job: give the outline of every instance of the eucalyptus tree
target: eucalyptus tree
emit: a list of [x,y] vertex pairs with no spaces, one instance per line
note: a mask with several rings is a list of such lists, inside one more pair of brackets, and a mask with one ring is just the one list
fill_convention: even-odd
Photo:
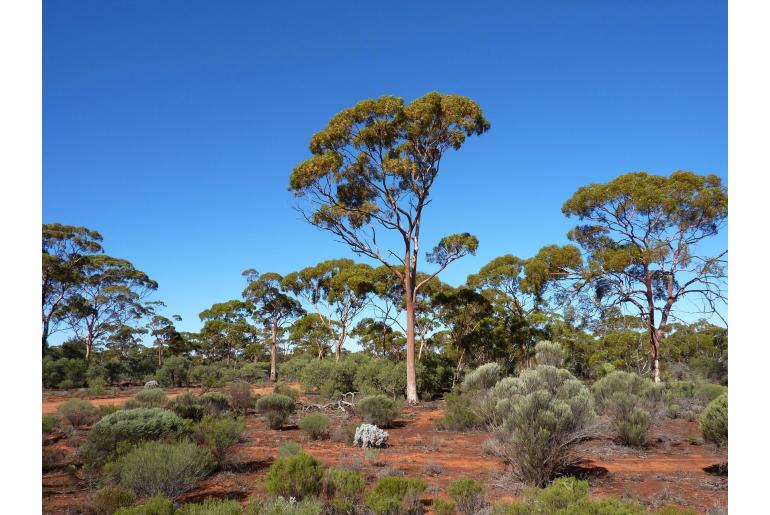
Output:
[[393,360],[399,360],[403,359],[406,341],[403,333],[390,325],[382,321],[368,317],[360,320],[353,330],[351,334],[356,337],[363,351],[368,354],[375,356]]
[[[330,350],[330,343],[334,341],[337,335],[332,328],[333,325],[331,321],[325,320],[323,316],[317,313],[309,313],[295,320],[293,324],[289,327],[289,338],[296,347],[302,351],[314,353],[318,359],[323,359]],[[339,340],[337,340],[335,345],[339,345]]]
[[708,252],[700,244],[718,233],[727,221],[728,195],[719,177],[714,175],[701,176],[688,171],[677,171],[666,177],[640,172],[622,175],[607,183],[581,187],[563,206],[562,212],[587,223],[574,227],[567,236],[578,245],[544,247],[527,266],[528,285],[540,296],[551,287],[558,297],[582,298],[582,304],[605,310],[615,308],[630,310],[643,321],[650,348],[650,370],[655,382],[660,381],[660,345],[669,322],[679,319],[677,307],[686,298],[702,314],[720,316],[719,309],[726,300],[727,249]]
[[418,403],[415,366],[415,296],[425,282],[442,271],[452,262],[476,251],[478,240],[468,233],[445,236],[425,258],[437,266],[426,280],[416,281],[424,212],[431,201],[430,192],[439,173],[443,155],[450,149],[459,150],[468,136],[481,134],[490,128],[477,103],[465,97],[432,92],[407,104],[400,98],[389,96],[365,100],[333,117],[325,129],[315,134],[310,141],[312,156],[294,169],[290,179],[290,190],[307,201],[304,214],[307,221],[320,229],[328,231],[347,244],[355,253],[377,260],[394,272],[403,283],[405,292],[407,353],[406,358],[408,403]]
[[246,269],[242,275],[247,279],[247,285],[242,294],[251,307],[252,318],[271,330],[271,362],[270,381],[277,382],[277,364],[278,336],[280,328],[306,313],[298,301],[287,295],[282,285],[283,277],[279,274],[270,272],[262,274],[253,269]]
[[207,344],[207,348],[202,350],[206,351],[209,356],[220,359],[225,358],[228,363],[235,358],[239,350],[243,350],[253,339],[256,330],[247,320],[252,314],[250,303],[236,299],[214,304],[209,308],[203,311],[199,315],[200,320],[205,322],[199,334]]
[[42,347],[44,352],[48,345],[48,336],[62,328],[61,322],[65,321],[67,301],[77,292],[80,285],[85,278],[83,269],[92,255],[102,252],[102,236],[96,231],[81,227],[52,223],[54,224],[42,224]]
[[158,351],[158,364],[160,367],[163,363],[164,349],[173,348],[178,348],[184,346],[184,341],[182,336],[176,329],[174,322],[183,320],[180,315],[172,315],[171,319],[160,315],[154,315],[151,319],[148,325],[151,334],[154,338],[154,344]]
[[86,358],[90,357],[95,344],[112,332],[132,322],[137,322],[153,314],[157,302],[148,301],[149,296],[157,287],[157,283],[128,261],[101,254],[91,256],[80,268],[77,291],[68,301],[64,311],[64,315],[72,331],[85,342]]
[[328,332],[337,334],[334,353],[337,360],[341,358],[341,351],[353,322],[369,304],[373,286],[372,268],[368,265],[354,262],[350,259],[336,259],[324,261],[318,264],[287,275],[283,280],[282,285],[285,289],[302,298],[312,305],[318,316],[312,319],[325,325]]

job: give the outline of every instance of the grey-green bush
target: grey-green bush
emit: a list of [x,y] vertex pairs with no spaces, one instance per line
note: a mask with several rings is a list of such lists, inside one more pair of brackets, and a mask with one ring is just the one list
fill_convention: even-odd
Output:
[[268,425],[271,429],[279,429],[283,426],[295,409],[295,403],[291,398],[284,395],[274,394],[270,394],[259,399],[256,404],[257,411],[266,417]]
[[111,515],[121,508],[133,505],[136,500],[136,496],[134,492],[124,487],[117,485],[110,485],[108,484],[95,493],[93,497],[89,502],[91,511],[96,515]]
[[188,441],[173,443],[147,442],[138,446],[119,459],[110,470],[117,477],[121,485],[132,490],[142,497],[146,497],[161,494],[173,499],[196,487],[199,481],[215,467],[215,460],[208,449],[202,448]]
[[159,383],[165,386],[173,386],[180,387],[188,384],[188,376],[190,369],[190,362],[188,358],[181,356],[172,356],[165,359],[161,368],[156,373],[156,377]]
[[311,413],[304,417],[299,423],[299,428],[307,433],[314,440],[325,438],[327,436],[327,432],[330,421],[329,417],[321,413]]
[[419,496],[428,487],[422,479],[390,476],[380,478],[373,488],[365,494],[366,506],[376,515],[406,515],[421,514],[423,511]]
[[201,398],[190,392],[185,392],[173,398],[169,403],[169,408],[180,417],[195,421],[199,421],[204,415],[204,406]]
[[273,495],[299,499],[318,496],[321,492],[323,475],[323,465],[316,459],[303,451],[294,455],[276,460],[271,466],[265,479],[267,490]]
[[560,344],[545,340],[539,342],[535,345],[536,361],[538,365],[549,365],[557,367],[562,367],[564,362],[564,352]]
[[278,383],[274,386],[273,393],[277,394],[284,395],[291,398],[295,403],[299,398],[300,392],[297,390],[284,383]]
[[193,428],[193,438],[201,445],[207,448],[212,454],[219,464],[224,463],[229,450],[242,440],[245,429],[245,425],[243,420],[226,417],[219,417],[207,416]]
[[356,406],[357,412],[361,415],[365,422],[373,424],[379,427],[389,427],[400,413],[400,409],[397,402],[386,396],[381,394],[364,397]]
[[447,487],[447,492],[455,502],[456,508],[461,514],[468,515],[474,515],[482,511],[486,504],[485,497],[485,490],[483,484],[476,480],[469,478],[459,478]]
[[700,427],[706,440],[721,446],[727,445],[728,439],[728,394],[723,392],[720,396],[711,401],[701,415],[700,420]]
[[99,419],[100,415],[99,409],[88,401],[79,399],[69,399],[57,408],[57,412],[60,417],[71,424],[75,428],[90,424]]
[[294,501],[280,497],[264,500],[252,499],[248,507],[245,512],[245,515],[322,515],[324,513],[324,506],[318,499],[304,499],[300,501]]
[[161,408],[166,406],[168,403],[168,399],[165,391],[159,388],[155,388],[151,389],[145,389],[138,392],[133,398],[133,403],[126,402],[126,407],[131,408],[138,408],[142,407],[147,408],[157,407]]
[[237,381],[228,385],[227,392],[232,409],[238,413],[243,415],[247,415],[249,410],[254,406],[255,397],[250,384],[243,381]]
[[502,369],[498,363],[488,363],[480,366],[466,375],[461,386],[461,392],[466,393],[476,391],[480,391],[489,389],[497,383],[502,376]]
[[134,507],[124,507],[116,511],[114,515],[174,515],[173,501],[160,494],[149,499],[142,504]]
[[199,399],[204,409],[204,415],[218,416],[230,411],[230,399],[226,394],[219,392],[208,392],[201,395]]
[[296,442],[292,441],[288,441],[281,445],[279,449],[279,457],[283,458],[291,456],[298,454],[303,451],[302,447]]
[[235,500],[231,500],[211,498],[206,498],[203,503],[197,504],[188,503],[181,506],[175,513],[175,515],[241,515],[243,511],[239,502]]
[[533,369],[525,370],[508,385],[509,396],[499,401],[497,407],[501,422],[494,432],[501,444],[501,448],[521,480],[527,483],[541,486],[547,484],[557,473],[578,460],[573,451],[576,444],[585,436],[596,418],[591,397],[587,388],[568,371],[547,365],[539,365]]
[[357,505],[362,501],[366,484],[365,478],[361,473],[351,470],[330,468],[327,472],[326,483],[326,491],[329,498],[348,503],[352,505]]

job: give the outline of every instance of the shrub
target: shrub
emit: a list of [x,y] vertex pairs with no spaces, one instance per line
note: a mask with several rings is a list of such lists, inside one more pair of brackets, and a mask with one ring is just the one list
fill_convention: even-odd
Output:
[[351,470],[330,468],[327,473],[326,484],[326,491],[328,496],[333,499],[356,505],[362,501],[365,489],[365,478],[361,473]]
[[641,377],[633,373],[621,371],[614,371],[597,381],[592,388],[597,409],[603,414],[609,416],[618,435],[626,445],[639,446],[646,444],[647,435],[652,423],[651,412],[656,413],[660,411],[661,401],[663,393],[662,388],[657,386],[649,379]]
[[712,401],[708,405],[701,415],[700,420],[700,427],[706,440],[721,446],[727,444],[728,440],[728,393],[724,393]]
[[267,418],[268,426],[272,429],[280,429],[288,419],[289,415],[294,412],[295,404],[291,398],[284,395],[274,394],[270,394],[259,399],[256,404],[257,410]]
[[482,510],[485,504],[485,491],[484,487],[480,482],[470,478],[460,478],[452,483],[447,489],[447,493],[453,498],[460,513],[467,515],[474,515]]
[[354,378],[354,388],[358,391],[367,395],[380,394],[386,394],[394,399],[403,396],[406,388],[406,366],[404,362],[395,363],[391,361],[383,359],[373,359],[362,363],[357,367]]
[[379,447],[385,444],[389,436],[387,432],[379,428],[375,425],[367,424],[362,424],[356,429],[353,441],[353,445],[365,448]]
[[279,457],[283,458],[296,455],[304,451],[298,442],[288,441],[282,445],[279,449]]
[[141,505],[134,507],[124,507],[116,511],[114,515],[173,515],[174,510],[172,501],[161,494],[154,496]]
[[56,427],[60,420],[59,416],[55,414],[46,414],[42,416],[42,433],[45,434],[51,433]]
[[471,408],[471,402],[469,398],[457,392],[454,392],[444,395],[445,401],[444,414],[442,418],[438,420],[437,425],[440,429],[447,430],[462,431],[476,429],[482,426],[484,421]]
[[91,463],[100,464],[109,456],[114,453],[119,442],[135,443],[141,441],[177,438],[189,432],[189,423],[172,412],[158,408],[139,408],[128,410],[121,410],[103,418],[93,426],[89,433],[86,451],[86,456]]
[[151,389],[145,389],[138,392],[133,398],[133,399],[135,405],[130,407],[141,407],[148,408],[157,407],[161,408],[166,406],[168,402],[168,399],[165,391],[159,388],[155,388]]
[[86,400],[76,399],[69,399],[57,408],[57,412],[59,416],[68,422],[75,428],[90,424],[98,420],[100,413],[98,408]]
[[695,390],[695,396],[707,402],[711,402],[712,401],[727,391],[725,387],[718,384],[708,383],[704,383],[698,385]]
[[432,505],[435,515],[452,515],[456,514],[456,504],[454,501],[441,499],[434,499]]
[[182,506],[175,512],[175,515],[241,515],[243,511],[239,502],[235,500],[231,500],[211,498],[206,498],[202,504],[193,504],[189,503]]
[[307,391],[317,393],[323,398],[331,399],[336,398],[348,392],[354,391],[354,380],[357,366],[351,359],[343,359],[339,361],[331,360],[315,360],[309,361],[300,371],[300,382]]
[[277,394],[284,395],[291,398],[295,403],[299,398],[299,391],[291,387],[287,384],[283,383],[278,383],[274,386],[273,393]]
[[421,479],[389,476],[380,478],[375,485],[365,496],[367,507],[376,515],[408,515],[422,513],[422,507],[419,500],[419,496],[427,487],[426,483]]
[[243,415],[247,415],[249,410],[254,406],[255,397],[250,384],[242,381],[238,381],[228,385],[227,391],[232,409]]
[[539,365],[535,368],[523,371],[518,378],[510,382],[510,395],[498,402],[497,408],[502,421],[495,434],[500,439],[506,456],[513,466],[516,474],[525,482],[536,485],[544,485],[558,472],[577,460],[572,451],[574,447],[584,436],[595,417],[590,394],[584,385],[566,370],[547,365]]
[[361,414],[365,422],[379,426],[386,427],[390,426],[399,414],[400,409],[396,401],[383,395],[375,395],[365,397],[358,403],[357,408]]
[[227,412],[230,410],[230,398],[225,394],[218,392],[208,392],[201,395],[199,398],[204,410],[204,415],[218,416]]
[[323,475],[323,465],[316,459],[303,451],[292,456],[277,459],[271,466],[265,480],[267,489],[271,494],[286,497],[293,497],[297,499],[319,495],[321,491]]
[[204,407],[203,403],[199,397],[190,392],[185,392],[173,398],[169,403],[169,408],[180,417],[195,421],[200,421],[204,414]]
[[227,454],[230,449],[241,441],[245,429],[245,425],[243,421],[227,417],[217,417],[207,416],[193,428],[193,436],[198,443],[209,449],[209,450],[219,464],[223,463]]
[[323,438],[327,435],[327,430],[330,423],[329,417],[321,413],[311,413],[303,418],[299,423],[299,428],[304,431],[307,432],[311,439],[315,440]]
[[282,497],[278,497],[270,500],[252,500],[249,505],[246,511],[246,515],[321,515],[325,513],[323,504],[319,501],[315,499],[304,499],[300,501],[287,500]]
[[545,340],[538,342],[535,346],[535,357],[537,365],[548,365],[556,367],[562,367],[564,362],[564,352],[561,345],[550,341]]
[[190,362],[188,358],[181,356],[174,356],[166,358],[160,369],[156,372],[156,376],[159,383],[165,386],[175,386],[180,387],[188,384],[188,376],[190,368]]
[[487,390],[493,387],[502,376],[502,368],[496,363],[488,363],[480,366],[466,375],[461,385],[461,391],[465,393],[477,391]]
[[193,443],[185,441],[176,443],[146,442],[133,449],[117,461],[111,471],[119,480],[120,484],[132,490],[142,497],[152,496],[160,493],[172,499],[176,499],[183,493],[196,487],[199,480],[206,476],[214,467],[215,461],[208,449],[199,447]]
[[136,496],[133,491],[118,485],[106,485],[95,494],[90,503],[91,510],[97,515],[111,515],[116,512],[119,508],[126,507],[133,505],[136,500]]
[[333,441],[353,445],[357,424],[352,420],[347,420],[340,423],[331,433],[331,438]]

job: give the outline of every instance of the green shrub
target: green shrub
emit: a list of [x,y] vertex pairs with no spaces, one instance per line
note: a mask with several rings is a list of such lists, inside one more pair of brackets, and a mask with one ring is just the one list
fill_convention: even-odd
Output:
[[471,407],[471,402],[469,398],[457,392],[451,392],[444,395],[445,402],[444,413],[442,418],[438,420],[437,425],[441,430],[463,431],[476,429],[482,427],[484,422]]
[[292,441],[288,441],[281,445],[279,449],[279,457],[283,458],[296,455],[304,451],[298,442]]
[[712,401],[727,391],[725,387],[718,384],[708,383],[703,383],[696,386],[695,392],[695,396],[707,402],[711,402]]
[[487,390],[493,387],[502,376],[502,369],[498,363],[488,363],[480,366],[466,375],[461,385],[461,391],[465,393],[477,391]]
[[508,382],[508,396],[496,403],[501,422],[495,434],[501,443],[503,452],[513,466],[514,471],[523,482],[536,485],[544,485],[560,471],[575,462],[577,458],[573,452],[574,446],[584,437],[595,418],[591,397],[586,387],[566,370],[546,365],[539,365],[533,369],[525,370],[516,378]]
[[51,433],[56,427],[60,421],[60,417],[55,414],[46,414],[42,416],[42,433],[45,434]]
[[234,411],[243,415],[247,415],[249,410],[253,408],[255,399],[255,397],[250,384],[242,381],[236,381],[236,382],[229,384],[227,388],[227,393],[229,397],[230,405]]
[[700,420],[700,427],[706,440],[721,446],[726,445],[728,441],[728,397],[727,393],[723,393],[718,397],[710,402],[701,415]]
[[164,386],[173,386],[180,387],[189,384],[188,377],[190,369],[190,362],[188,358],[181,356],[173,356],[165,359],[164,363],[156,373],[157,380]]
[[162,408],[168,404],[168,399],[165,391],[159,388],[154,388],[150,389],[144,389],[138,392],[133,398],[136,404],[134,407],[141,408],[151,408],[155,407]]
[[330,423],[329,417],[321,413],[311,413],[303,418],[299,423],[299,428],[307,433],[311,439],[315,440],[323,438],[327,435],[327,430]]
[[259,399],[256,404],[257,411],[262,414],[267,418],[268,426],[272,429],[279,429],[283,426],[295,409],[295,403],[291,398],[284,395],[274,394],[270,394]]
[[545,340],[539,342],[535,345],[536,361],[538,365],[550,365],[556,367],[562,367],[564,363],[564,352],[561,345],[550,341]]
[[395,363],[391,361],[383,359],[372,359],[361,363],[357,366],[354,377],[354,388],[359,392],[366,395],[385,394],[393,398],[403,397],[406,389],[406,366],[404,362]]
[[435,515],[452,515],[456,514],[456,504],[454,501],[441,499],[434,499],[432,505]]
[[354,505],[358,505],[362,501],[365,489],[365,478],[361,473],[351,470],[330,468],[327,473],[326,484],[326,491],[329,498],[348,503]]
[[238,501],[212,498],[206,498],[202,504],[194,504],[190,503],[182,505],[175,513],[175,515],[241,515],[243,511],[241,505]]
[[74,427],[79,427],[93,423],[100,418],[100,414],[99,409],[88,401],[79,399],[69,399],[57,408],[57,412],[61,418],[67,421]]
[[245,512],[246,515],[321,515],[325,513],[323,504],[319,501],[315,499],[306,499],[296,502],[281,497],[265,500],[261,500],[255,499],[251,500],[249,505]]
[[217,417],[207,416],[193,428],[193,437],[199,444],[209,449],[209,450],[219,464],[223,463],[229,450],[241,441],[245,429],[245,425],[243,421],[227,417]]
[[278,383],[274,386],[273,393],[277,394],[284,395],[291,398],[295,403],[299,398],[299,391],[291,387],[287,384],[283,383]]
[[373,488],[365,494],[366,506],[376,515],[409,515],[422,513],[422,506],[419,499],[420,494],[426,489],[427,485],[422,479],[391,476],[380,478]]
[[118,485],[106,485],[95,494],[90,503],[91,510],[97,515],[111,515],[116,512],[119,508],[126,507],[133,505],[136,500],[136,496],[133,491]]
[[620,439],[627,445],[640,446],[646,443],[648,432],[652,424],[652,417],[651,412],[658,414],[662,405],[663,391],[662,387],[655,385],[650,379],[644,378],[632,373],[621,371],[614,371],[596,382],[592,388],[597,409],[601,413],[609,417]]
[[201,395],[199,398],[204,410],[204,415],[219,416],[229,411],[231,407],[230,404],[230,398],[225,394],[218,392],[208,392]]
[[271,466],[265,480],[267,489],[271,494],[288,498],[293,497],[299,499],[319,495],[321,491],[323,475],[323,465],[316,459],[303,451],[294,455],[276,460]]
[[306,391],[319,394],[323,398],[329,399],[336,398],[346,393],[354,391],[354,380],[357,367],[354,361],[347,358],[339,361],[331,360],[311,360],[303,367],[300,373],[300,381]]
[[118,509],[114,515],[173,515],[174,511],[173,506],[173,502],[165,496],[159,494],[149,499],[139,506],[133,507],[126,507]]
[[116,476],[122,486],[129,488],[142,497],[152,496],[160,493],[172,499],[176,499],[182,494],[196,487],[199,480],[206,476],[215,467],[215,461],[208,449],[199,447],[192,442],[184,441],[176,443],[146,442],[134,448],[118,460],[111,469],[111,473]]
[[382,427],[389,427],[400,413],[400,409],[396,401],[384,395],[373,395],[365,397],[357,404],[357,408],[366,423],[370,423]]
[[457,510],[464,515],[474,515],[482,510],[485,504],[485,490],[483,484],[476,480],[469,478],[460,478],[447,487],[447,492],[455,502]]
[[180,417],[198,422],[204,415],[204,405],[199,397],[190,392],[185,392],[173,398],[169,403],[169,408]]
[[189,433],[189,423],[172,412],[158,408],[139,408],[130,410],[121,410],[106,416],[96,423],[89,432],[86,453],[87,460],[93,464],[100,464],[116,451],[116,447],[119,442],[136,443],[142,441],[165,439],[175,439]]

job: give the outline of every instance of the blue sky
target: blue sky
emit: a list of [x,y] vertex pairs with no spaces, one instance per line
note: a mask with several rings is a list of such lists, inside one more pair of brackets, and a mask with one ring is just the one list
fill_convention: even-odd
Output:
[[[303,222],[292,208],[295,201],[287,189],[290,170],[308,156],[308,140],[332,115],[362,99],[389,93],[410,100],[432,90],[469,96],[480,104],[493,128],[445,159],[423,227],[423,248],[432,247],[443,234],[467,231],[479,236],[479,253],[454,264],[441,277],[455,285],[493,258],[509,252],[526,258],[548,243],[564,243],[571,222],[561,214],[561,205],[580,186],[640,169],[665,175],[678,168],[727,177],[727,4],[721,1],[463,2],[334,2],[275,2],[170,0],[121,2],[48,0],[43,5],[43,220],[97,228],[104,236],[107,253],[128,259],[160,283],[157,296],[184,319],[178,326],[185,331],[199,329],[198,313],[213,303],[238,297],[244,285],[240,272],[246,268],[287,273],[332,257],[352,256],[348,248]],[[727,247],[726,231],[708,246]]]

